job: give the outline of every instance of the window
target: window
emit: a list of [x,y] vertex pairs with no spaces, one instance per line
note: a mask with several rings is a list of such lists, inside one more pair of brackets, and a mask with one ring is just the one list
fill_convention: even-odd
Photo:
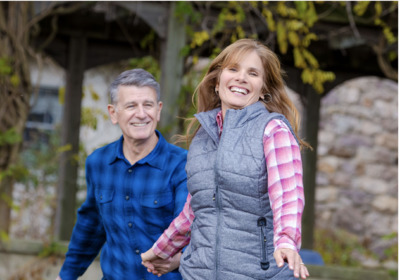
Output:
[[58,93],[58,88],[51,88],[41,87],[36,100],[32,98],[31,102],[34,103],[29,113],[24,133],[24,144],[29,147],[36,147],[42,144],[48,144],[50,136],[55,129],[57,124],[61,124],[62,112],[62,106],[59,102]]

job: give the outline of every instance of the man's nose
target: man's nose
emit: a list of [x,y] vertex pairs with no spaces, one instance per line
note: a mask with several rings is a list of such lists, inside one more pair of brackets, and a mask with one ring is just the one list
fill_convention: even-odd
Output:
[[146,113],[144,107],[140,105],[138,107],[137,105],[136,115],[135,113],[136,117],[142,118],[146,117]]

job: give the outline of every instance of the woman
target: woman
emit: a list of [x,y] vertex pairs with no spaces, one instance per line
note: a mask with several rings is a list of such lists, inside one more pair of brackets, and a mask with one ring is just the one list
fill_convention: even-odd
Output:
[[[173,268],[165,267],[162,260],[174,255],[190,242],[181,258],[180,271],[185,280],[214,279],[222,280],[273,279],[283,279],[306,278],[309,274],[298,253],[301,245],[301,219],[304,203],[300,146],[309,146],[297,137],[298,125],[298,113],[285,91],[279,61],[273,52],[256,40],[242,39],[225,48],[212,62],[206,75],[196,90],[198,112],[191,121],[186,137],[191,143],[186,167],[189,193],[185,208],[149,251],[142,255],[143,264],[152,272],[159,275]],[[199,124],[194,134],[190,134],[191,128]]]

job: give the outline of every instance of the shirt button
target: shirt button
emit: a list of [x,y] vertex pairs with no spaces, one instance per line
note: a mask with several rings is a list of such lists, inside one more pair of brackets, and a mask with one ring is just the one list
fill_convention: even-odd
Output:
[[103,197],[103,196],[101,194],[100,199],[101,201]]
[[140,250],[138,249],[134,252],[136,252],[136,254],[140,254]]
[[128,195],[124,198],[127,200],[131,199],[130,198]]
[[128,169],[128,172],[131,173],[132,173],[132,169]]
[[132,227],[132,223],[128,223],[128,226],[131,227]]
[[155,199],[154,204],[158,204],[158,201],[156,200]]

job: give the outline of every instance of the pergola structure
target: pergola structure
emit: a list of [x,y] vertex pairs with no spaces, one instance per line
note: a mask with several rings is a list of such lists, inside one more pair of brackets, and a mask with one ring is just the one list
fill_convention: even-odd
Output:
[[[155,57],[160,61],[162,77],[160,82],[163,94],[164,109],[160,125],[165,126],[173,120],[177,114],[177,109],[174,105],[180,90],[181,80],[183,73],[183,58],[178,54],[186,42],[185,33],[185,23],[180,21],[174,16],[175,2],[133,2],[119,1],[93,2],[84,2],[73,12],[45,17],[40,23],[40,36],[35,40],[38,47],[45,43],[43,51],[66,70],[66,92],[62,125],[62,144],[72,143],[72,150],[63,154],[59,168],[58,204],[57,221],[62,224],[56,224],[56,237],[63,240],[69,239],[75,219],[70,213],[74,213],[75,205],[77,166],[69,158],[78,152],[83,73],[88,69],[119,60],[150,55]],[[355,30],[347,22],[331,21],[318,22],[312,30],[321,38],[310,46],[310,50],[322,64],[320,68],[335,72],[336,80],[325,85],[326,92],[344,81],[355,77],[368,75],[385,76],[379,63],[379,58],[370,46],[371,42],[379,46],[381,30],[374,26],[358,27],[355,37]],[[306,109],[303,118],[307,132],[307,140],[312,146],[317,147],[317,137],[320,99],[323,95],[317,94],[310,86],[305,86],[301,80],[300,70],[295,68],[291,55],[280,55],[283,67],[287,74],[286,85],[302,96]],[[310,196],[307,200],[306,208],[314,205],[316,158],[316,152],[306,152],[304,156],[304,174],[306,191]],[[38,13],[43,11],[55,2],[35,2],[35,8]],[[269,32],[264,24],[259,24],[257,30],[261,38],[266,38]],[[306,209],[309,213],[304,216],[304,223],[313,224],[314,209]],[[56,5],[71,7],[79,2],[59,1]],[[145,49],[140,44],[151,35],[155,37]],[[213,46],[211,46],[203,50],[203,56],[209,56]],[[254,22],[261,21],[256,16]],[[213,13],[219,14],[218,8]],[[306,238],[313,235],[305,234]]]

